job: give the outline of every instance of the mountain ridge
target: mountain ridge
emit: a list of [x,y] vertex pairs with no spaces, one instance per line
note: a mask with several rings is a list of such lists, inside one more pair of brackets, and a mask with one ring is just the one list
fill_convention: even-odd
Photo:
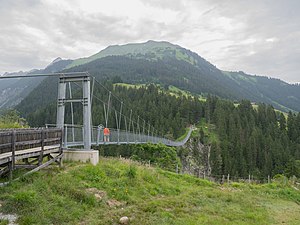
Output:
[[[254,102],[263,102],[267,104],[272,104],[275,108],[285,111],[300,111],[300,86],[287,83],[278,79],[246,74],[242,71],[236,72],[222,71],[212,64],[207,61],[196,53],[189,50],[165,41],[151,41],[153,40],[142,43],[135,43],[123,45],[112,45],[89,57],[75,60],[69,60],[65,66],[60,68],[64,72],[80,72],[87,71],[93,76],[99,79],[112,79],[117,76],[126,83],[138,84],[139,83],[155,83],[163,85],[172,85],[181,89],[197,94],[210,94],[232,100],[248,99]],[[58,64],[65,61],[63,60],[56,62]],[[53,86],[48,91],[55,90]],[[60,71],[56,68],[55,71]]]
[[46,77],[30,78],[26,78],[27,75],[33,75],[39,73],[52,73],[57,72],[65,68],[65,66],[73,60],[62,60],[61,58],[57,58],[52,62],[44,69],[33,69],[29,71],[23,72],[23,71],[12,73],[6,73],[2,76],[9,76],[20,75],[24,77],[24,78],[13,79],[9,79],[1,81],[0,86],[0,109],[12,108],[18,105],[23,99],[27,97],[29,93],[35,89]]

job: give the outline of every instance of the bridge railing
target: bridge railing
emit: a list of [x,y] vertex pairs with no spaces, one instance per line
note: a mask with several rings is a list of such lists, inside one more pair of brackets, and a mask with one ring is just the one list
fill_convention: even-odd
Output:
[[0,154],[14,151],[18,151],[37,147],[54,145],[61,144],[62,140],[63,133],[62,129],[53,128],[49,129],[37,128],[32,128],[28,129],[0,129]]
[[[105,140],[104,137],[103,128],[94,126],[91,131],[92,135],[91,136],[91,141],[93,145],[110,144],[129,144],[148,143],[152,143],[156,144],[161,143],[170,146],[180,146],[184,144],[189,139],[192,129],[192,127],[188,134],[183,141],[173,141],[165,138],[152,136],[138,132],[132,133],[134,132],[129,132],[124,130],[120,130],[112,128],[109,128],[110,131],[109,140]],[[64,129],[64,147],[73,146],[79,146],[83,144],[84,131],[82,125],[75,125],[65,124]],[[46,124],[46,127],[55,127],[55,124]]]

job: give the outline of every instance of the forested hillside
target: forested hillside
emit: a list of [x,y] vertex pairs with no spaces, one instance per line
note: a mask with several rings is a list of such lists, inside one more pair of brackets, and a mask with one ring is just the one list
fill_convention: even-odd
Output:
[[[190,124],[195,123],[202,115],[203,102],[199,101],[197,97],[175,96],[170,95],[169,91],[152,84],[138,88],[130,88],[123,86],[113,86],[113,82],[108,82],[104,84],[106,88],[105,89],[98,85],[95,86],[92,108],[93,124],[97,125],[105,123],[104,109],[103,102],[108,100],[108,93],[106,89],[115,91],[112,93],[124,102],[122,113],[128,117],[129,117],[131,109],[133,112],[132,119],[136,122],[139,115],[141,119],[146,118],[145,125],[151,124],[159,131],[161,135],[168,135],[169,138],[176,138],[180,136],[185,132],[185,128]],[[44,98],[36,98],[36,100],[39,104],[39,108],[35,111],[32,111],[32,105],[30,101],[26,103],[23,108],[19,108],[20,111],[25,112],[25,116],[31,126],[42,126],[47,123],[56,123],[56,99],[52,92],[49,92],[45,98],[52,99],[51,104],[43,104]],[[120,102],[113,98],[112,99],[112,107],[109,114],[108,123],[108,127],[116,127],[115,110],[120,111]],[[78,104],[74,106],[74,118],[77,123],[82,123],[82,104]],[[71,123],[70,109],[70,105],[67,105],[66,110],[66,123]],[[73,86],[74,96],[79,95],[80,87]],[[124,119],[122,118],[121,129],[125,129]],[[57,82],[54,77],[49,81]],[[45,83],[45,89],[47,86]]]
[[291,110],[300,111],[299,103],[300,95],[300,88],[299,84],[289,84],[277,79],[261,76],[252,76],[240,71],[241,72],[223,72],[225,76],[228,76],[234,83],[232,87],[239,92],[242,99],[248,99],[254,102],[262,102],[273,105],[276,108],[283,111],[287,111]]
[[242,101],[237,107],[231,102],[218,99],[219,98],[211,97],[207,99],[206,108],[206,120],[216,125],[216,129],[219,136],[219,141],[212,143],[211,161],[212,163],[212,174],[231,174],[235,176],[245,177],[249,174],[254,174],[255,177],[267,177],[268,175],[283,174],[300,176],[300,160],[300,141],[299,137],[300,133],[300,114],[289,113],[287,121],[283,114],[276,112],[272,106],[263,104],[259,104],[258,108],[254,109],[249,101]]
[[[259,104],[257,109],[254,109],[250,102],[245,100],[240,102],[237,107],[233,102],[210,96],[209,95],[206,102],[199,100],[198,96],[170,95],[169,91],[161,87],[153,85],[141,86],[137,89],[124,86],[115,86],[110,82],[105,83],[106,89],[113,90],[114,94],[124,101],[124,106],[123,111],[124,115],[129,115],[131,108],[135,113],[132,118],[136,120],[138,115],[142,118],[147,118],[146,122],[150,122],[159,132],[159,134],[167,135],[168,138],[177,138],[182,135],[189,124],[198,124],[201,120],[205,119],[208,124],[214,124],[216,128],[215,131],[218,139],[203,144],[212,144],[210,159],[212,166],[212,175],[230,174],[236,176],[246,177],[250,172],[257,178],[272,176],[279,173],[283,173],[290,176],[295,175],[300,176],[299,169],[300,151],[300,114],[289,113],[287,120],[282,113],[276,112],[272,106],[263,104]],[[54,96],[52,96],[53,100],[51,104],[43,106],[33,112],[30,111],[30,102],[27,106],[28,111],[27,114],[28,122],[33,126],[41,126],[47,123],[55,123],[56,113],[56,105]],[[108,94],[106,90],[96,85],[95,89],[92,108],[94,125],[104,124],[105,119],[104,114],[103,103],[98,98],[103,100],[108,99]],[[115,114],[114,110],[120,110],[120,104],[117,100],[113,100],[108,123],[108,127],[116,127],[115,123]],[[75,120],[80,123],[82,119],[82,106],[79,104],[74,106],[75,116]],[[67,116],[66,123],[71,123],[70,108],[67,107],[66,112]],[[121,125],[121,129],[124,129],[124,119]]]

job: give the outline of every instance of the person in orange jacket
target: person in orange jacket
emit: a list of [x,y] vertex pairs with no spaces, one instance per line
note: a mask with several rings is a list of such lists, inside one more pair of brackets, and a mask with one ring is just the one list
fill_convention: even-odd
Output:
[[104,133],[104,142],[109,142],[110,131],[108,127],[107,129],[106,126],[103,131]]

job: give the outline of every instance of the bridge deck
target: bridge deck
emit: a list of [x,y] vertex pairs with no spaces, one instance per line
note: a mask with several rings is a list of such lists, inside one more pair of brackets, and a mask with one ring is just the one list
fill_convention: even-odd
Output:
[[[16,161],[19,160],[32,157],[36,157],[40,155],[41,151],[41,147],[34,147],[36,148],[32,148],[24,150],[16,151],[15,154],[15,159]],[[60,145],[53,145],[51,146],[45,146],[44,148],[43,155],[46,155],[52,153],[59,153],[60,149]],[[6,153],[0,154],[0,165],[5,164],[12,161],[12,152],[8,152]]]

